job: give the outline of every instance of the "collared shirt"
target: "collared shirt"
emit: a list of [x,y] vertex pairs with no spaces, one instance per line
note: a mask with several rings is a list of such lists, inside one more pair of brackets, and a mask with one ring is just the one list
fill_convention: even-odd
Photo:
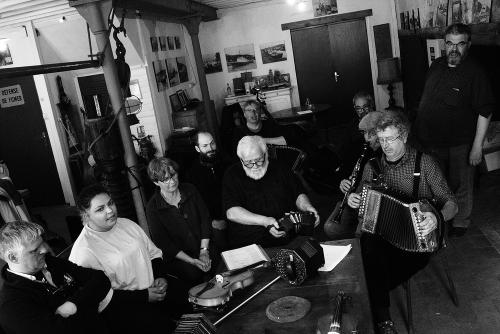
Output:
[[479,115],[487,117],[495,110],[495,100],[491,87],[489,78],[479,64],[469,57],[456,67],[448,67],[446,57],[441,57],[433,62],[428,72],[414,127],[418,141],[425,147],[449,147],[472,143],[476,130],[477,119]]
[[[448,201],[456,202],[455,196],[449,187],[445,179],[437,162],[429,155],[423,153],[421,161],[421,171],[419,189],[418,194],[419,198],[436,199],[441,207]],[[390,164],[386,162],[385,157],[381,157],[381,170],[383,174],[384,180],[390,188],[397,191],[410,198],[413,192],[413,185],[416,155],[417,151],[409,146],[406,146],[406,152],[397,164]],[[372,181],[374,174],[373,166],[369,163],[365,165],[361,182],[358,188],[358,192],[361,190],[363,183]]]
[[174,259],[177,254],[182,251],[192,257],[198,258],[202,239],[209,239],[211,232],[211,222],[208,210],[201,196],[197,190],[192,184],[186,183],[179,183],[179,189],[181,197],[178,207],[168,204],[163,198],[158,189],[148,203],[146,209],[148,224],[152,240],[163,251],[164,259],[167,261]]

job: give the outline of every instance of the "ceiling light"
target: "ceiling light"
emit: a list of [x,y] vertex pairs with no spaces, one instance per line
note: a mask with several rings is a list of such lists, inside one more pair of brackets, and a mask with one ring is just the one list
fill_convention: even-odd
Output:
[[305,2],[301,2],[297,4],[297,7],[298,11],[302,11],[301,12],[306,10],[306,4]]
[[296,2],[298,0],[287,0],[287,4],[293,6]]

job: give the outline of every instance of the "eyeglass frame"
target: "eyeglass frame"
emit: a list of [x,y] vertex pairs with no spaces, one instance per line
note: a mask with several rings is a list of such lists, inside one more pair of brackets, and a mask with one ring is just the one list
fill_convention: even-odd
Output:
[[366,111],[371,109],[371,104],[366,104],[362,106],[356,106],[354,105],[353,107],[355,111]]
[[178,176],[178,173],[176,171],[172,173],[171,172],[169,177],[165,177],[161,180],[157,180],[160,182],[166,183],[170,183],[172,182],[174,177]]
[[240,160],[244,167],[251,169],[255,166],[260,167],[262,167],[264,164],[266,160],[266,154],[264,153],[260,158],[256,159],[253,160],[255,161],[246,161],[240,158]]
[[[400,139],[403,134],[401,132],[398,136],[392,139],[389,138],[391,137],[384,138],[377,138],[378,143],[382,146],[385,142],[386,143],[390,145],[397,141],[399,139]],[[382,141],[380,140],[382,139]]]

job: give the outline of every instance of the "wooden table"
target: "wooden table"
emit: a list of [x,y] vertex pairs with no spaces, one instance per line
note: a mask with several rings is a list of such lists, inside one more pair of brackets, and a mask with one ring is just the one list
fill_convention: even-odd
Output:
[[[343,259],[339,265],[330,272],[319,272],[317,276],[308,279],[300,286],[292,286],[281,279],[227,318],[217,326],[217,333],[238,334],[290,334],[294,333],[313,334],[327,334],[332,314],[333,300],[339,290],[343,290],[352,300],[346,304],[346,312],[343,316],[342,325],[342,333],[350,333],[356,328],[360,334],[373,333],[373,327],[370,307],[358,239],[347,239],[345,240],[327,242],[327,244],[338,245],[352,244],[351,252]],[[266,315],[266,308],[270,303],[279,298],[290,295],[305,298],[311,302],[311,309],[303,318],[291,323],[277,323],[268,319]],[[270,268],[260,268],[255,271],[255,283],[246,289],[237,291],[228,304],[226,312],[230,310],[277,276],[274,270]],[[215,322],[222,315],[207,314],[211,321]]]
[[[277,111],[271,113],[272,117],[279,123],[289,123],[301,120],[307,120],[311,119],[315,121],[316,116],[321,113],[329,111],[333,107],[328,104],[315,104],[312,108],[308,109],[302,106],[300,107],[294,107]],[[303,112],[311,109],[311,112]]]

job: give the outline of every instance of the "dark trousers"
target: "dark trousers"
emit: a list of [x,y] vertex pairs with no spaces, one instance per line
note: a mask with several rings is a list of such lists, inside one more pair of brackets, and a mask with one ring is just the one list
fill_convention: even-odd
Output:
[[363,261],[368,290],[370,298],[373,313],[376,323],[390,319],[389,309],[390,305],[390,291],[407,280],[420,270],[424,268],[429,261],[430,254],[408,252],[397,248],[392,245],[378,236],[366,233],[361,234],[361,244]]
[[184,313],[192,313],[192,308],[188,301],[187,288],[184,284],[177,279],[168,276],[168,284],[166,296],[162,302],[150,303],[146,301],[140,302],[136,301],[124,302],[117,302],[111,301],[102,313],[112,334],[133,334],[137,333],[152,334],[156,333],[167,334],[173,332],[176,326],[176,322]]
[[453,226],[458,227],[463,227],[467,228],[471,222],[470,216],[473,208],[473,191],[475,167],[469,164],[469,154],[471,149],[471,145],[461,145],[453,147],[428,149],[428,152],[435,157],[440,165],[447,180],[449,186],[456,196],[458,207],[458,212],[453,220]]

